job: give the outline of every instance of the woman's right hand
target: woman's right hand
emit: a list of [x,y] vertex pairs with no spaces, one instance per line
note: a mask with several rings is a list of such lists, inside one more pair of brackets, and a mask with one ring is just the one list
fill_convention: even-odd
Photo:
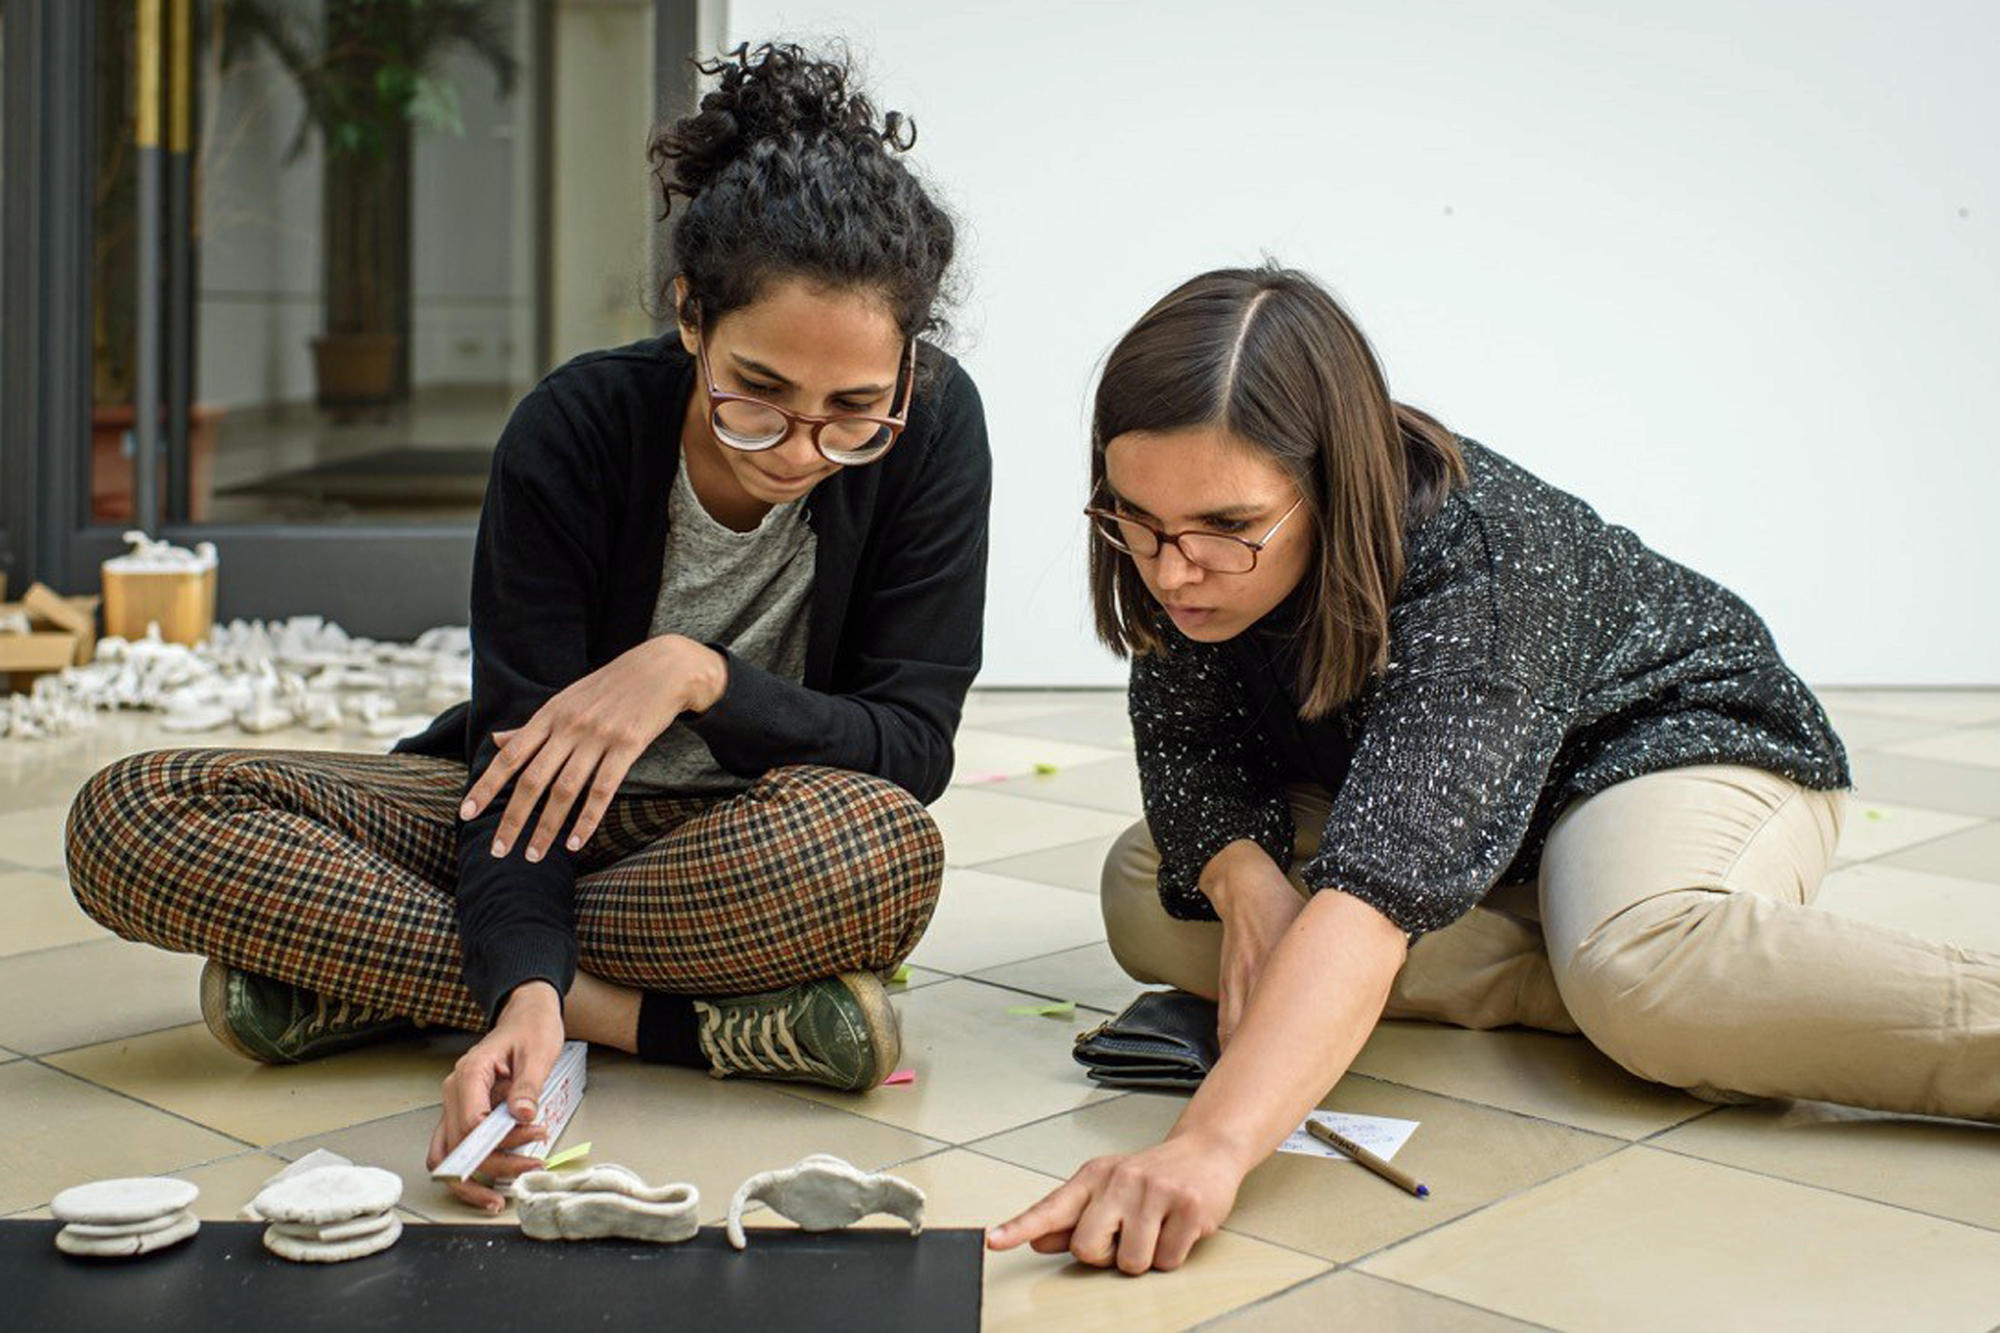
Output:
[[541,1166],[538,1160],[509,1150],[546,1137],[546,1130],[532,1123],[547,1079],[561,1052],[565,1034],[559,997],[552,984],[534,980],[511,991],[492,1029],[459,1058],[451,1074],[444,1080],[441,1117],[430,1146],[426,1168],[433,1169],[504,1100],[509,1101],[517,1124],[477,1169],[489,1176],[490,1184],[472,1178],[448,1183],[453,1194],[466,1203],[498,1214],[507,1199],[494,1187]]
[[1238,1025],[1268,959],[1304,907],[1305,901],[1270,856],[1254,843],[1242,841],[1223,849],[1204,871],[1201,886],[1222,920],[1223,930],[1217,998],[1218,1045],[1225,1050]]

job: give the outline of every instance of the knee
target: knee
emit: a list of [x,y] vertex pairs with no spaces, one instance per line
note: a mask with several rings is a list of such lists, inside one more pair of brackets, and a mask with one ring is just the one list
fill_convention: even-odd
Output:
[[98,771],[80,788],[67,816],[64,842],[69,885],[80,907],[96,922],[121,933],[131,904],[129,891],[141,880],[131,864],[135,854],[152,844],[165,792],[158,755],[149,753],[125,757]]
[[1159,901],[1157,882],[1159,856],[1147,823],[1143,819],[1126,830],[1109,848],[1100,873],[1100,903],[1108,945],[1115,960],[1128,975],[1144,981],[1157,974],[1151,944],[1159,932],[1159,919],[1166,915]]
[[760,785],[764,799],[775,802],[781,813],[774,826],[780,838],[796,838],[828,848],[878,886],[889,886],[897,899],[921,906],[926,921],[941,889],[945,864],[945,843],[934,817],[912,793],[891,782],[871,775],[826,767],[802,765],[773,770]]
[[1745,896],[1691,888],[1662,894],[1638,904],[1597,927],[1567,959],[1551,959],[1562,1000],[1582,1032],[1599,1050],[1639,1078],[1693,1090],[1708,1085],[1701,1057],[1710,1038],[1733,1022],[1726,968],[1727,940],[1740,913],[1755,906]]

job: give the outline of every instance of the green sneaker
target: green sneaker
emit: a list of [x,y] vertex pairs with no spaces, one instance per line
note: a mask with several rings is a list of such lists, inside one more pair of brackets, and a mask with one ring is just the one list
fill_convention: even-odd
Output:
[[330,998],[288,983],[261,977],[208,960],[201,975],[200,990],[202,1014],[210,1032],[226,1047],[245,1058],[268,1064],[300,1063],[400,1036],[415,1030],[413,1021]]
[[741,1076],[812,1083],[847,1091],[862,1091],[880,1084],[893,1070],[900,1053],[899,1025],[880,978],[872,972],[857,972],[750,995],[694,1000],[700,1044],[715,1077]]

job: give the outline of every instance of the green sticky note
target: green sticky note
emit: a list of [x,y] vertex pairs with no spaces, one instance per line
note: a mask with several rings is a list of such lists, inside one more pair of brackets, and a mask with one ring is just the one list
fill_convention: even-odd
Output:
[[1072,1001],[1058,1002],[1015,1006],[1008,1008],[1007,1012],[1011,1015],[1048,1017],[1053,1018],[1074,1018],[1076,1006]]
[[588,1141],[562,1150],[553,1154],[544,1161],[542,1169],[553,1170],[588,1156],[593,1145]]
[[897,968],[890,979],[891,984],[906,984],[910,981],[911,971],[909,964],[903,964]]
[[1887,818],[1887,812],[1878,809],[1870,808],[1865,810],[1865,815],[1867,819],[1880,821]]
[[1033,768],[1035,774],[1041,776],[1053,776],[1061,771],[1057,765],[1049,763],[1036,763]]

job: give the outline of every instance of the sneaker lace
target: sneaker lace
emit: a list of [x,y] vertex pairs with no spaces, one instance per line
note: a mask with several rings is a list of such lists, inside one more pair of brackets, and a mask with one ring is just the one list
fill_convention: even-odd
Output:
[[699,1003],[704,1039],[713,1059],[748,1072],[767,1075],[798,1072],[831,1073],[830,1067],[807,1052],[796,1040],[789,1014],[774,1006],[722,1007]]
[[345,1028],[390,1021],[395,1017],[386,1010],[359,1005],[343,999],[330,1001],[324,994],[314,994],[314,1013],[306,1021],[301,1032],[304,1037],[313,1037]]

